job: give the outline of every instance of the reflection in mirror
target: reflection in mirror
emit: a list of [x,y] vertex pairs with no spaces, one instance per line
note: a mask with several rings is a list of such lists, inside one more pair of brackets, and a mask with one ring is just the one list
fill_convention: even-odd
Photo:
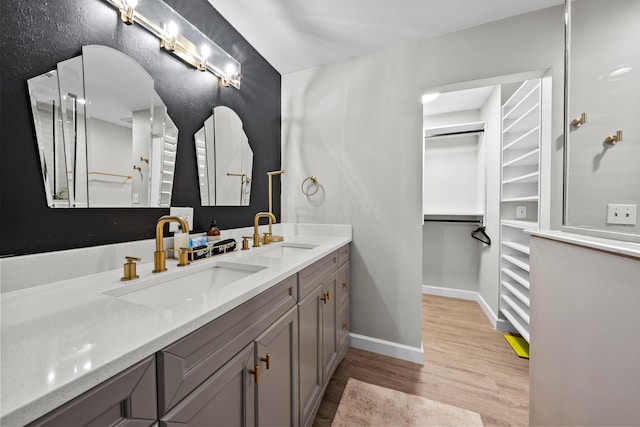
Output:
[[119,51],[103,46],[84,46],[82,56],[58,63],[56,70],[28,80],[28,84],[47,200],[49,207],[168,207],[170,203],[177,144],[178,129],[168,115],[166,107],[154,89],[153,79],[138,63]]
[[198,168],[201,202],[202,206],[248,206],[250,201],[251,181],[253,162],[253,153],[243,128],[243,124],[239,116],[230,108],[224,106],[214,107],[212,115],[205,121],[204,126],[194,135]]
[[[576,232],[631,241],[640,241],[640,219],[637,207],[640,203],[640,101],[640,58],[638,54],[640,35],[638,20],[640,4],[637,0],[612,0],[604,2],[600,0],[567,0],[567,36],[565,144],[565,171],[564,226]],[[617,217],[611,205],[624,205]],[[609,22],[615,22],[615,30],[603,23],[603,16]],[[618,131],[622,131],[622,141],[614,140]]]

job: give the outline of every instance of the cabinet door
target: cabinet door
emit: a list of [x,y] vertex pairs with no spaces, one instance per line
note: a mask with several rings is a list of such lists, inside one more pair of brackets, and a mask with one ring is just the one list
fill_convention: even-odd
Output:
[[349,299],[349,263],[347,262],[339,267],[338,271],[337,300],[337,306],[338,310],[342,309]]
[[255,340],[255,364],[259,366],[259,377],[256,410],[256,425],[273,426],[291,426],[298,425],[298,348],[298,321],[295,307],[270,327]]
[[318,286],[298,304],[299,330],[299,345],[300,405],[300,425],[307,425],[310,417],[315,410],[317,402],[323,387],[322,346],[322,286]]
[[150,357],[99,385],[68,403],[30,424],[29,427],[38,426],[110,426],[114,425],[132,427],[153,425],[157,417],[156,392],[156,370],[155,357]]
[[349,339],[349,307],[348,303],[338,310],[337,331],[338,347],[337,351],[339,360],[341,360],[345,355],[348,349]]
[[252,373],[255,367],[254,346],[253,342],[243,349],[234,357],[178,404],[160,420],[161,427],[196,426],[255,426],[255,396],[256,390],[255,377]]
[[332,374],[337,364],[337,293],[337,270],[326,276],[323,280],[322,286],[323,292],[322,317],[322,349],[323,377],[327,382]]
[[276,321],[297,304],[297,277],[293,275],[259,295],[167,347],[158,353],[159,410],[161,417],[188,395],[232,358],[236,354],[255,339],[269,325]]

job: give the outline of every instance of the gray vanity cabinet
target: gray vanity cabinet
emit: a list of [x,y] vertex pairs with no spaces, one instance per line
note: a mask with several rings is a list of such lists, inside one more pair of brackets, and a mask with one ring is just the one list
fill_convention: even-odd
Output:
[[160,418],[169,410],[193,391],[272,324],[296,305],[297,297],[296,276],[294,275],[264,292],[157,353],[158,361],[158,398]]
[[339,317],[338,308],[340,297],[348,306],[348,299],[341,297],[338,282],[338,274],[339,255],[344,247],[304,269],[298,274],[298,283],[300,299],[298,310],[300,338],[299,351],[300,377],[300,425],[311,425],[325,388],[339,361],[339,336],[343,338],[344,334],[339,335]]
[[349,279],[350,275],[349,262],[349,246],[347,245],[340,249],[338,255],[339,261],[336,305],[337,303],[337,319],[336,323],[337,331],[337,346],[338,360],[342,359],[348,350],[349,336],[349,288],[350,284]]
[[255,340],[255,364],[259,369],[259,380],[257,384],[256,424],[260,426],[298,426],[298,420],[298,348],[298,323],[296,307],[294,307],[284,316],[270,327]]
[[251,373],[255,365],[255,355],[254,344],[250,343],[193,392],[180,402],[160,420],[160,427],[197,426],[255,426],[255,391],[257,386]]
[[251,426],[255,425],[274,426],[297,425],[298,408],[297,322],[296,309],[294,307],[219,369],[201,385],[180,402],[160,420],[160,427],[233,426]]
[[308,420],[317,409],[317,404],[320,400],[323,387],[322,344],[322,286],[318,286],[305,297],[298,305],[299,327],[300,407],[300,425],[306,425]]
[[132,427],[150,426],[157,420],[156,390],[156,365],[154,356],[140,362],[121,373],[104,382],[28,425],[29,427],[42,426],[110,426],[114,425]]

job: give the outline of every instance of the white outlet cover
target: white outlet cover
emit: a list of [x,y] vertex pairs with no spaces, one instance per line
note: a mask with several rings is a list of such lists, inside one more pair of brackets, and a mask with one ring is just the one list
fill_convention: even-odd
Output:
[[607,204],[607,224],[615,224],[632,225],[636,225],[637,219],[637,205],[629,204]]
[[[193,229],[193,215],[194,211],[192,207],[170,207],[170,215],[177,216],[181,217],[187,221],[189,228],[190,233]],[[171,222],[169,225],[169,232],[177,232],[179,223],[175,222]]]

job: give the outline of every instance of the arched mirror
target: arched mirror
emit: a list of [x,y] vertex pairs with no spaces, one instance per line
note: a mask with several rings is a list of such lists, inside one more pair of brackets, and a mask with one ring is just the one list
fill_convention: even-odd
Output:
[[211,116],[205,121],[204,125],[195,135],[195,144],[198,168],[201,202],[202,206],[248,206],[250,201],[251,183],[253,160],[253,153],[243,128],[242,119],[231,109],[224,106],[219,106],[214,108]]
[[82,55],[59,63],[56,69],[28,80],[28,85],[45,189],[48,205],[55,208],[84,207],[170,207],[178,135],[178,130],[168,114],[166,106],[154,89],[153,79],[136,61],[119,51],[103,46],[83,46]]

